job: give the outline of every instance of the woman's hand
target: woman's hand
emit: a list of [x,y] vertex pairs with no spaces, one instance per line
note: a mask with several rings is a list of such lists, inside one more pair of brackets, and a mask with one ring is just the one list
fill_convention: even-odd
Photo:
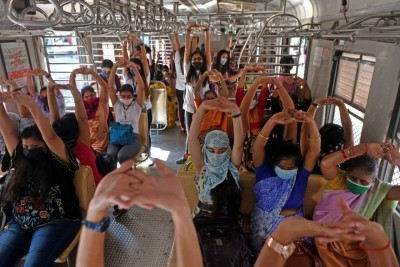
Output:
[[20,91],[15,92],[11,93],[11,96],[12,100],[18,104],[24,105],[24,106],[28,107],[32,104],[35,104],[32,99],[31,97],[24,93]]
[[269,119],[276,124],[286,125],[291,123],[296,122],[296,120],[294,116],[289,113],[285,111],[281,111],[283,112],[276,113]]
[[138,43],[142,43],[142,41],[139,37],[132,35],[134,36],[126,36],[128,37],[124,38],[124,42],[134,41],[134,42]]
[[238,114],[240,111],[239,107],[233,102],[229,101],[228,99],[224,97],[223,97],[218,98],[218,99],[220,106],[220,111],[232,114]]
[[0,103],[2,103],[12,100],[11,93],[9,92],[0,92]]
[[364,145],[365,149],[365,153],[370,157],[375,159],[384,157],[385,154],[384,149],[385,146],[383,144],[379,143],[370,143],[366,144],[366,142]]
[[37,69],[30,70],[29,73],[36,76],[47,76],[48,74],[48,73],[40,68],[35,68]]
[[210,100],[205,100],[202,102],[200,107],[202,107],[207,110],[219,110],[220,108],[220,103],[218,99],[214,99]]

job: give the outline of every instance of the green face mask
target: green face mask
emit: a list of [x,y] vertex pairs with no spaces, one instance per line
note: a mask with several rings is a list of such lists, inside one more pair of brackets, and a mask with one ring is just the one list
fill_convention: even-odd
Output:
[[366,192],[371,186],[372,185],[365,186],[355,183],[352,181],[347,177],[346,176],[347,180],[347,186],[351,193],[359,195]]

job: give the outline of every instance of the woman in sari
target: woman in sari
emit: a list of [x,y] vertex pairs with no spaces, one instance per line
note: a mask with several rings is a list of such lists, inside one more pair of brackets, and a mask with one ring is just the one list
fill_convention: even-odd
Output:
[[[386,158],[392,161],[398,153],[393,145],[385,143],[381,144],[377,143],[364,143],[332,153],[323,158],[321,165],[322,174],[328,181],[323,195],[319,204],[315,207],[313,219],[320,222],[335,222],[340,220],[342,216],[336,205],[339,199],[344,199],[352,210],[369,220],[373,220],[381,224],[391,240],[393,236],[392,220],[391,215],[400,197],[400,186],[394,186],[375,177],[376,167],[376,158]],[[317,243],[317,247],[324,262],[328,261],[327,256],[324,252],[330,246],[322,246]],[[349,247],[357,246],[360,244],[349,244],[341,242],[347,251]],[[346,167],[345,172],[336,166],[343,163],[346,162]],[[330,262],[338,259],[329,259]]]
[[[264,242],[280,223],[291,216],[303,217],[303,211],[302,206],[309,175],[313,169],[320,151],[320,136],[315,122],[308,114],[301,112],[297,112],[290,114],[287,112],[281,112],[272,116],[258,134],[256,139],[252,146],[253,156],[253,164],[255,168],[256,176],[256,183],[254,188],[254,192],[256,201],[251,220],[251,239],[253,251],[258,254]],[[307,137],[301,139],[302,153],[296,144],[289,142],[280,142],[273,151],[271,147],[270,135],[275,126],[280,125],[286,125],[298,121],[303,121],[303,135]]]

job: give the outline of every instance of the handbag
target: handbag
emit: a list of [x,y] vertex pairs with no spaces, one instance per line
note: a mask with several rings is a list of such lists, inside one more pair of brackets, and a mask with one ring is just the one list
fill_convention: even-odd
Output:
[[356,242],[346,241],[342,240],[329,243],[325,245],[319,244],[317,241],[316,245],[320,256],[323,261],[325,267],[370,267],[367,254],[359,245],[360,242]]
[[131,124],[122,124],[118,122],[112,122],[110,125],[110,143],[116,145],[120,145],[122,146],[130,144],[133,142],[133,128]]
[[257,136],[252,134],[252,133],[250,130],[245,133],[243,149],[243,154],[242,163],[246,170],[250,172],[255,172],[255,168],[253,164],[253,160],[252,153],[251,149],[254,142]]
[[9,205],[3,201],[3,199],[4,189],[6,184],[6,180],[8,173],[0,177],[0,187],[1,185],[0,194],[0,234],[4,229],[5,227],[9,217],[11,214],[11,210]]
[[288,258],[284,266],[285,267],[324,267],[322,260],[319,255],[317,250],[313,247],[304,239],[298,239],[294,241],[296,248],[292,255]]
[[98,170],[101,174],[102,176],[106,176],[107,174],[111,172],[117,168],[117,162],[114,158],[113,156],[106,152],[100,152],[94,151],[96,158],[96,166]]

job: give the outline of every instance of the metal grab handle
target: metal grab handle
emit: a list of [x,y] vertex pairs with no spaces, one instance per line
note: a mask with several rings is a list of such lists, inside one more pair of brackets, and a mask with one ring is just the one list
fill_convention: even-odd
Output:
[[[86,26],[93,23],[95,19],[95,13],[91,5],[90,5],[86,2],[82,0],[68,0],[63,2],[62,2],[61,6],[62,10],[62,17],[63,17],[60,23],[61,28],[62,27],[71,27],[76,28],[74,27]],[[73,5],[77,4],[81,4],[80,5],[85,7],[87,9],[85,9],[77,16],[75,16],[63,10],[64,5],[65,6],[69,4]],[[69,23],[63,22],[66,20],[68,21],[67,17],[71,18],[73,22]],[[80,22],[76,22],[80,17],[84,21]],[[88,17],[89,18],[91,18],[89,20],[85,21]]]
[[[26,28],[49,28],[59,24],[62,18],[62,10],[57,0],[49,0],[50,3],[53,4],[54,8],[54,12],[53,13],[48,19],[52,18],[55,20],[51,21],[40,21],[24,20],[24,15],[21,19],[15,16],[13,10],[14,12],[13,3],[17,0],[8,0],[6,4],[6,10],[7,18],[12,22],[15,24],[19,25]],[[31,7],[27,7],[26,9],[31,9]],[[39,11],[41,9],[35,8]],[[23,14],[27,14],[24,11]]]

